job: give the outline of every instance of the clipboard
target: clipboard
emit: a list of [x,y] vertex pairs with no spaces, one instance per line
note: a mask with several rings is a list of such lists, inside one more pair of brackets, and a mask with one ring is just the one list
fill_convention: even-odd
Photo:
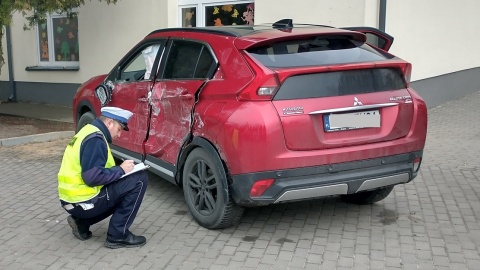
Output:
[[145,165],[142,161],[141,163],[135,164],[134,169],[128,173],[125,174],[120,177],[120,179],[137,172],[143,170],[147,169],[151,166],[147,165]]

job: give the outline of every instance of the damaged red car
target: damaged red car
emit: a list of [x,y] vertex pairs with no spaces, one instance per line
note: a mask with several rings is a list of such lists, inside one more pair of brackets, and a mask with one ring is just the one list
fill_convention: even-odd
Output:
[[111,147],[114,157],[145,162],[153,173],[183,188],[185,200],[192,216],[202,226],[212,229],[229,227],[239,222],[245,207],[267,205],[337,195],[347,202],[359,204],[375,203],[387,197],[395,185],[408,183],[417,176],[422,159],[427,127],[427,109],[424,101],[410,86],[411,64],[389,53],[393,38],[377,29],[361,27],[345,28],[311,25],[294,25],[291,20],[282,20],[272,25],[159,29],[149,34],[124,56],[108,74],[92,78],[79,88],[73,102],[74,121],[78,130],[99,115],[101,106],[117,106],[134,112],[129,124],[130,130],[114,141]]

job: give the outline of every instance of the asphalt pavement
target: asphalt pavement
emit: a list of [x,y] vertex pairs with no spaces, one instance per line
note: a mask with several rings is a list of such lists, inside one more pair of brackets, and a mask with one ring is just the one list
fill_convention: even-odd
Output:
[[77,240],[72,234],[66,220],[67,215],[58,202],[56,175],[60,166],[61,152],[51,158],[33,160],[23,157],[21,153],[12,153],[6,156],[0,146],[0,269],[409,269],[480,269],[480,91],[429,110],[429,123],[426,148],[419,176],[412,182],[395,188],[386,199],[376,204],[359,206],[344,203],[336,197],[247,209],[238,226],[221,230],[208,230],[200,226],[193,220],[186,207],[181,189],[151,174],[149,186],[139,213],[131,229],[133,233],[147,236],[147,244],[141,248],[110,250],[104,247],[108,220],[92,226],[93,237],[86,241]]

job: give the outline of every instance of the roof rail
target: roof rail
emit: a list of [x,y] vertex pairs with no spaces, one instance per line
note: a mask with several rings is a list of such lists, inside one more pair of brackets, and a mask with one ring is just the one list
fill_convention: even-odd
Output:
[[293,20],[291,19],[282,19],[272,24],[272,28],[278,29],[281,28],[293,28]]

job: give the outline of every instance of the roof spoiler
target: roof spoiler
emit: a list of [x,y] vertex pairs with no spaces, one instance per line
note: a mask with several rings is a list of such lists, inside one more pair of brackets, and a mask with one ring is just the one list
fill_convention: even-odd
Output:
[[272,28],[276,29],[280,29],[293,28],[293,20],[291,19],[282,19],[272,24]]

